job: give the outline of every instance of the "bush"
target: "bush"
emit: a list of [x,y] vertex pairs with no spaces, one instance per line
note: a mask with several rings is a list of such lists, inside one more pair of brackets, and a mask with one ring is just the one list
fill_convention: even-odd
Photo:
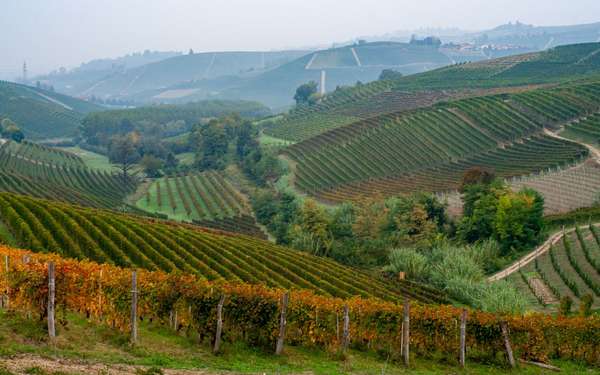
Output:
[[593,304],[593,296],[590,294],[585,294],[580,300],[579,311],[581,316],[586,317],[590,316],[591,314],[591,308]]
[[571,312],[573,302],[572,298],[568,296],[565,296],[560,299],[559,314],[562,316],[568,316]]
[[389,255],[390,264],[385,267],[385,271],[397,274],[400,272],[405,272],[407,279],[424,280],[429,276],[429,267],[427,258],[416,250],[411,248],[392,249]]
[[526,310],[527,302],[517,289],[516,289],[506,281],[500,281],[494,283],[488,284],[483,290],[482,296],[477,307],[484,311],[491,312],[495,312],[507,314],[522,314]]

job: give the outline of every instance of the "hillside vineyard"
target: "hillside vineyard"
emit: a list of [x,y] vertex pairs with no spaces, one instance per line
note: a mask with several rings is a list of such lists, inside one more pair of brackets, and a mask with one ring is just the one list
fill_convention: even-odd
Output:
[[437,105],[427,109],[381,115],[330,131],[291,146],[284,151],[296,162],[297,187],[306,192],[330,201],[340,201],[378,192],[390,195],[418,190],[441,191],[456,189],[463,171],[472,166],[492,167],[500,177],[524,175],[577,162],[586,158],[590,152],[582,145],[555,136],[544,129],[556,129],[563,124],[587,117],[599,110],[600,83],[593,81],[575,84],[565,84],[551,89],[538,89],[522,93],[493,95],[459,100]]
[[73,154],[30,143],[17,144],[9,140],[0,146],[0,191],[4,191],[44,198],[52,199],[94,207],[100,207],[115,208],[121,206],[124,197],[135,189],[136,182],[131,178],[124,183],[123,178],[114,174],[86,167],[80,158]]
[[0,212],[2,220],[14,235],[19,246],[39,252],[52,251],[67,257],[111,263],[120,266],[135,266],[168,272],[181,271],[197,275],[210,280],[220,279],[253,283],[259,283],[282,288],[303,288],[338,297],[349,297],[355,295],[372,296],[390,300],[400,300],[406,296],[426,302],[444,301],[445,297],[438,292],[409,282],[384,282],[361,271],[340,265],[333,261],[282,247],[252,237],[211,231],[197,227],[180,225],[170,222],[153,222],[148,219],[101,210],[89,209],[0,192]]
[[256,224],[246,198],[238,191],[220,173],[212,172],[160,178],[155,180],[148,189],[144,197],[137,202],[137,206],[141,209],[166,216],[170,218],[191,222],[207,227],[251,235],[266,239],[264,234]]

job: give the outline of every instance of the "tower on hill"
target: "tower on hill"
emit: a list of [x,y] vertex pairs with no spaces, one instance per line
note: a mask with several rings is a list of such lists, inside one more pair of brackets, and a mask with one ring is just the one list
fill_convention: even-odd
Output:
[[23,83],[26,83],[28,79],[28,77],[27,66],[26,61],[24,61],[22,70],[22,77]]
[[325,94],[326,92],[326,72],[325,70],[321,70],[319,92],[321,96]]

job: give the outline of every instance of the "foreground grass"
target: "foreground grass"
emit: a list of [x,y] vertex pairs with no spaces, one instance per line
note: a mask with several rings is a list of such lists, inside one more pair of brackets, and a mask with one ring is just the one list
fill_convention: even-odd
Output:
[[[0,312],[0,375],[10,374],[3,365],[12,357],[15,362],[22,355],[34,356],[52,360],[98,363],[109,365],[115,364],[141,366],[136,371],[153,367],[164,369],[197,369],[206,374],[248,373],[285,374],[405,374],[501,374],[509,372],[515,374],[540,374],[540,369],[526,366],[511,371],[499,365],[489,365],[469,363],[466,370],[461,370],[453,365],[434,360],[415,359],[410,369],[372,354],[351,351],[343,361],[321,350],[292,347],[287,347],[285,355],[278,357],[262,350],[238,344],[224,343],[222,354],[216,356],[211,353],[208,344],[197,344],[193,338],[175,334],[166,327],[142,323],[140,329],[140,343],[134,347],[129,344],[127,336],[104,325],[89,322],[78,315],[68,314],[66,326],[59,326],[58,337],[52,345],[47,341],[44,323],[34,319],[27,319],[19,314]],[[567,362],[557,362],[563,373],[572,374],[579,373],[600,374],[598,370],[590,369]],[[49,373],[41,370],[32,369],[30,373]]]

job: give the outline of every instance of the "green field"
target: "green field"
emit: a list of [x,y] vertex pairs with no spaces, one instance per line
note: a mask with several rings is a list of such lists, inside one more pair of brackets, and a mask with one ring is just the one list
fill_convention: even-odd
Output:
[[90,209],[4,193],[0,193],[0,218],[14,235],[18,246],[36,251],[52,251],[67,257],[113,263],[122,266],[132,266],[169,271],[177,270],[202,276],[211,280],[222,279],[252,283],[263,283],[276,287],[310,289],[323,294],[344,297],[350,297],[354,295],[373,296],[396,301],[407,295],[422,301],[435,302],[446,300],[441,293],[410,282],[398,282],[384,281],[365,272],[340,265],[333,261],[278,246],[266,241],[243,235],[219,234],[192,226],[179,226],[172,223],[153,222],[133,216],[102,210]]
[[61,149],[76,155],[83,160],[86,166],[90,168],[112,172],[116,171],[116,167],[110,163],[108,157],[91,151],[82,149],[76,146],[77,147],[62,147]]

